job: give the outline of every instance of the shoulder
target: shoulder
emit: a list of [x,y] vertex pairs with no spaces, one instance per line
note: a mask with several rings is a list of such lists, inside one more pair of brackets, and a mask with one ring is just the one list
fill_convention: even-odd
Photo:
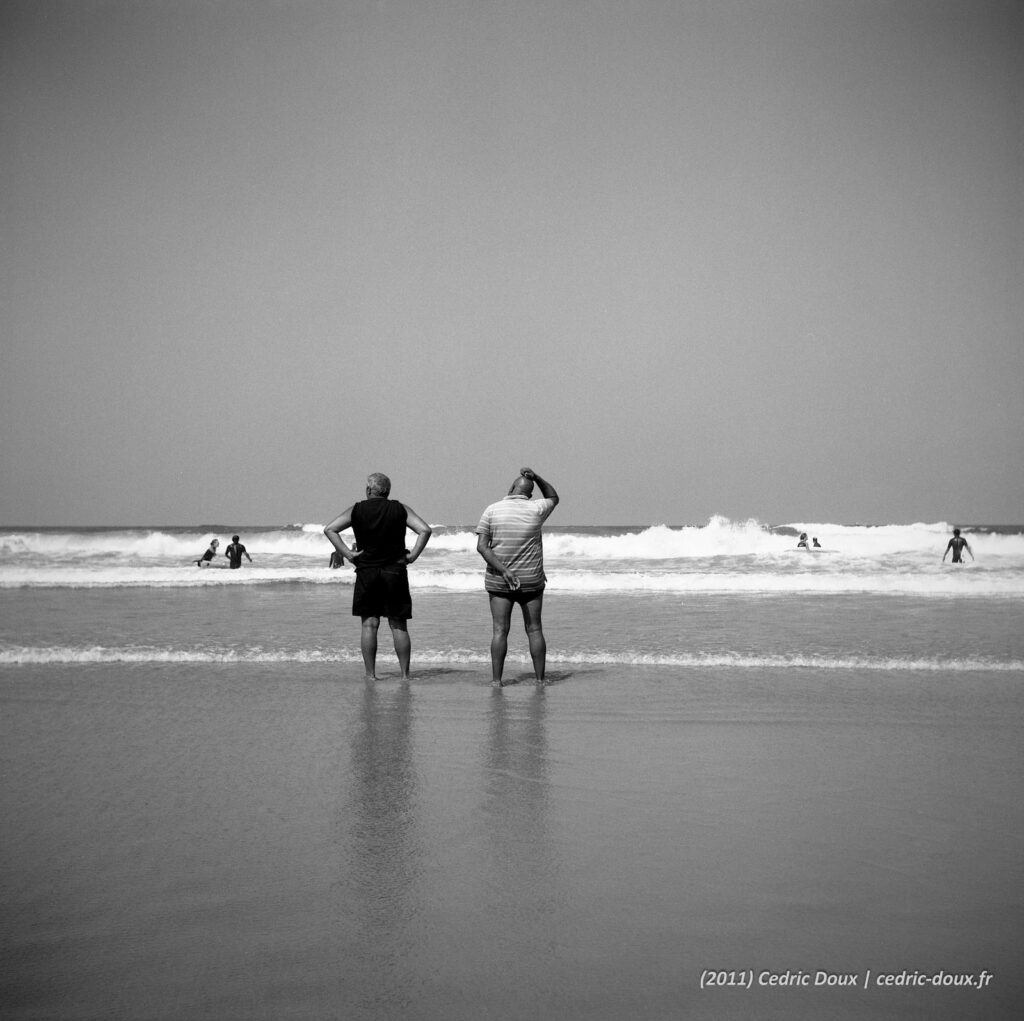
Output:
[[501,501],[487,505],[481,513],[480,523],[477,527],[478,532],[481,526],[487,526],[494,516],[496,511],[501,505]]

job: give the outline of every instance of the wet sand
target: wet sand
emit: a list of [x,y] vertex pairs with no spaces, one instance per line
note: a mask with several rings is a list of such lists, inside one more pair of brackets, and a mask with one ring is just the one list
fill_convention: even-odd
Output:
[[[652,667],[562,669],[540,690],[528,681],[493,690],[480,669],[435,667],[402,684],[385,665],[377,685],[366,685],[357,666],[150,666],[26,667],[0,672],[0,754],[4,767],[0,1000],[5,1018],[127,1018],[566,1019],[1018,1017],[1024,995],[1018,948],[1024,936],[1021,677],[840,672],[692,670]],[[939,973],[990,977],[983,988],[877,985],[881,974],[929,979]],[[735,973],[732,987],[701,989],[704,973]]]

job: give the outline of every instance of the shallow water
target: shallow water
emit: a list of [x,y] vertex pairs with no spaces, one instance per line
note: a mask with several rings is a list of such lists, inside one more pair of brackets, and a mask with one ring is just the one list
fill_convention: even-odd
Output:
[[[552,666],[623,665],[818,667],[828,670],[955,671],[1024,673],[1024,614],[1021,600],[1004,598],[786,594],[758,595],[573,594],[550,591],[545,595],[545,629]],[[119,662],[282,662],[359,662],[359,623],[351,615],[351,589],[298,584],[283,586],[216,586],[192,589],[0,589],[0,664]],[[416,593],[410,628],[415,666],[486,667],[489,663],[490,617],[484,594]],[[528,659],[520,620],[513,620],[509,664],[525,664]],[[386,623],[380,641],[380,670],[396,669]]]
[[[9,1017],[480,1018],[762,1017],[964,1016],[965,995],[977,997],[984,1017],[1008,1017],[1024,991],[1015,965],[1024,916],[1019,897],[1022,777],[1019,678],[1004,674],[927,675],[845,671],[841,683],[819,670],[581,666],[558,671],[553,685],[492,689],[475,669],[435,667],[413,682],[363,683],[356,668],[322,664],[150,664],[4,668],[0,676],[6,843],[3,858],[3,997]],[[998,978],[985,990],[700,989],[700,974],[706,969],[993,972]]]
[[[521,624],[513,624],[506,689],[490,687],[488,607],[474,567],[473,589],[414,586],[413,681],[401,683],[385,625],[375,685],[363,682],[350,586],[341,572],[278,566],[273,577],[195,570],[195,581],[137,585],[152,569],[138,551],[103,581],[91,547],[80,570],[93,581],[13,583],[0,562],[0,819],[0,1003],[9,1018],[193,1018],[514,1019],[533,1016],[573,1019],[1018,1017],[1024,994],[1017,961],[1024,925],[1022,837],[1024,635],[1015,556],[984,574],[926,568],[923,583],[904,563],[868,592],[847,590],[863,566],[814,567],[817,591],[777,559],[774,569],[748,551],[698,563],[718,580],[698,592],[687,589],[697,561],[651,559],[640,575],[671,580],[672,591],[552,581],[544,600],[550,685],[534,686]],[[625,562],[647,541],[622,535],[567,536],[558,558],[589,557],[589,576],[636,578]],[[877,986],[879,972],[934,974],[991,975],[984,988]],[[752,988],[701,989],[706,970],[754,976]],[[817,972],[855,973],[868,988],[813,985]],[[810,986],[759,986],[766,975],[810,976]],[[609,573],[610,539],[628,546]],[[743,531],[729,541],[762,542],[762,532]]]

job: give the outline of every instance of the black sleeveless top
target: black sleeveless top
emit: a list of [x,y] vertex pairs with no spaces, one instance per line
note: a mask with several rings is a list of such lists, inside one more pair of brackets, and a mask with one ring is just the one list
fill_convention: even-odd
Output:
[[363,554],[355,560],[355,568],[385,566],[396,563],[404,556],[406,549],[405,540],[407,513],[402,503],[382,497],[372,497],[354,504],[352,511],[352,526],[356,543]]

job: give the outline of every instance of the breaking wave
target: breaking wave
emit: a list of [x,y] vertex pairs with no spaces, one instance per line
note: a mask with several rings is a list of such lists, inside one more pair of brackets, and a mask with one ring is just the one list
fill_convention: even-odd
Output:
[[[976,560],[959,570],[940,560],[951,530],[947,522],[894,525],[846,525],[801,522],[778,526],[713,517],[703,526],[585,527],[547,527],[544,534],[545,560],[550,590],[575,593],[857,593],[1016,597],[1024,596],[1024,527],[964,526]],[[213,585],[352,584],[352,568],[328,569],[331,548],[318,524],[260,528],[161,528],[0,530],[0,588],[188,588]],[[410,586],[421,591],[478,592],[482,584],[482,566],[471,527],[438,526],[423,556],[410,571]],[[221,556],[214,567],[200,569],[194,564],[213,536],[221,537],[221,550],[237,531],[255,563],[230,572]],[[811,553],[796,548],[796,537],[802,530],[818,538],[822,550]]]

